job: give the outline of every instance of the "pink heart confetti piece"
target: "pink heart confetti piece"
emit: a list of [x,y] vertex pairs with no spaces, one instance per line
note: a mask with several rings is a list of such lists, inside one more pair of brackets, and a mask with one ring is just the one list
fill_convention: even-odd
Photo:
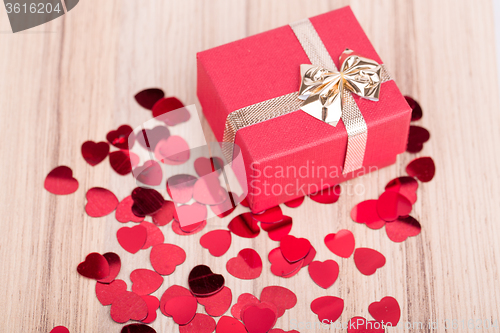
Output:
[[303,202],[305,198],[304,196],[285,202],[284,204],[288,207],[292,208],[296,208],[300,206]]
[[255,250],[248,248],[240,251],[236,257],[229,260],[226,265],[226,268],[229,273],[235,277],[241,279],[254,279],[258,278],[261,274],[262,270],[262,260],[259,254]]
[[272,249],[268,255],[268,259],[271,264],[271,271],[274,275],[288,278],[293,276],[298,273],[298,272],[303,265],[303,260],[293,263],[291,263],[285,259],[282,253],[280,248]]
[[162,244],[164,241],[164,236],[161,230],[154,224],[150,222],[144,221],[139,224],[144,227],[147,231],[147,236],[146,241],[142,248],[142,249],[146,249],[150,247],[155,245]]
[[165,164],[172,165],[179,165],[184,163],[189,160],[190,156],[190,151],[188,143],[180,136],[171,135],[168,139],[164,140],[160,140],[157,144],[154,151],[155,159]]
[[142,295],[141,297],[146,303],[148,307],[148,314],[146,318],[142,320],[142,322],[148,324],[153,322],[157,317],[156,309],[157,310],[159,306],[159,301],[157,297],[149,295]]
[[117,239],[122,248],[129,252],[133,254],[138,252],[144,245],[147,239],[147,229],[140,225],[129,228],[130,227],[124,227],[120,228],[117,232]]
[[219,320],[216,327],[216,333],[247,333],[247,331],[244,325],[237,319],[227,316],[222,316]]
[[200,239],[201,246],[209,250],[210,254],[216,257],[219,257],[225,254],[229,248],[231,244],[231,233],[227,230],[213,230],[203,235]]
[[187,232],[194,229],[196,225],[206,220],[208,212],[206,206],[206,205],[195,202],[189,205],[188,204],[179,206],[175,208],[174,218],[179,224],[182,229]]
[[121,260],[119,256],[115,253],[111,252],[110,252],[103,254],[103,256],[107,261],[109,266],[109,275],[103,279],[98,280],[98,282],[103,283],[111,283],[116,277],[119,273],[121,269]]
[[88,190],[86,194],[87,202],[85,210],[88,215],[92,217],[100,217],[105,216],[109,214],[115,210],[119,203],[117,197],[110,191],[104,188],[99,187],[95,187]]
[[146,318],[148,314],[148,308],[146,302],[138,295],[133,292],[125,291],[120,294],[116,297],[111,305],[110,313],[111,317],[115,322],[120,323],[124,323],[129,320],[133,320],[140,321]]
[[179,333],[212,333],[216,327],[216,323],[214,319],[206,314],[196,313],[196,314],[192,321],[188,324],[183,326],[179,326]]
[[126,175],[130,173],[134,167],[135,167],[139,164],[140,160],[139,156],[135,153],[124,150],[120,150],[109,153],[109,161],[111,166],[114,171],[120,175]]
[[132,148],[135,142],[135,135],[132,128],[128,125],[122,125],[116,130],[111,131],[107,134],[106,138],[108,142],[117,148],[122,149],[128,150]]
[[402,177],[399,177],[392,180],[386,185],[385,190],[388,191],[392,191],[397,192],[404,196],[413,204],[417,201],[417,197],[416,192],[418,188],[418,183],[415,178],[406,176]]
[[170,135],[170,132],[168,128],[164,126],[157,126],[152,129],[142,129],[136,136],[136,141],[145,149],[149,151],[154,151],[159,141],[163,140],[167,140]]
[[422,157],[416,159],[409,163],[406,168],[406,172],[412,177],[416,178],[422,182],[428,182],[432,180],[435,174],[435,165],[433,159],[430,157]]
[[142,222],[144,219],[144,217],[140,217],[133,214],[132,209],[133,201],[131,196],[128,196],[122,200],[118,205],[115,212],[115,217],[118,221],[122,223],[131,222]]
[[384,220],[380,218],[377,212],[377,200],[367,200],[357,204],[351,211],[351,218],[356,222],[360,223],[364,223],[371,229],[378,229],[382,228],[385,224]]
[[324,324],[330,324],[335,322],[339,318],[343,311],[344,307],[344,300],[338,297],[332,296],[324,296],[315,299],[311,304],[311,311],[318,315],[319,321]]
[[83,157],[86,162],[92,166],[96,165],[103,161],[108,155],[110,150],[108,142],[98,142],[98,143],[91,141],[87,141],[82,144],[81,151]]
[[327,260],[323,262],[319,261],[314,261],[309,264],[308,268],[309,274],[313,281],[319,286],[326,289],[333,285],[337,279],[339,272],[339,265],[335,261],[331,260]]
[[253,214],[253,218],[260,222],[265,223],[274,223],[282,221],[284,217],[280,206],[275,206],[257,214]]
[[174,202],[181,203],[186,203],[192,199],[193,195],[194,185],[198,179],[197,177],[187,174],[177,174],[167,179],[166,186],[167,192]]
[[231,304],[232,300],[232,294],[231,289],[227,287],[223,287],[222,290],[211,296],[205,297],[200,297],[197,299],[199,303],[205,307],[205,311],[210,315],[214,317],[218,317],[224,314],[229,308]]
[[410,216],[405,217],[400,217],[394,221],[386,224],[386,231],[387,235],[392,241],[397,242],[401,242],[405,241],[409,237],[411,237],[419,235],[421,231],[421,226],[419,222],[414,218]]
[[377,212],[380,218],[388,222],[396,220],[400,216],[408,216],[412,209],[412,204],[406,197],[402,195],[397,192],[391,191],[385,191],[379,198],[377,202]]
[[400,307],[396,299],[390,296],[382,298],[379,302],[374,302],[369,305],[368,310],[372,317],[379,322],[384,323],[387,325],[395,327],[399,322],[401,314]]
[[79,184],[77,180],[73,177],[73,173],[70,167],[64,166],[58,166],[51,171],[46,177],[44,184],[44,188],[48,191],[53,194],[60,195],[65,195],[74,193],[78,188]]
[[229,224],[228,229],[234,234],[244,238],[254,238],[258,236],[260,232],[260,229],[257,223],[253,218],[253,213],[243,213],[233,218]]
[[150,110],[152,109],[156,102],[163,98],[164,94],[163,90],[162,90],[158,88],[150,88],[141,91],[137,93],[134,97],[138,104],[144,108]]
[[281,239],[280,243],[280,247],[283,257],[288,261],[292,263],[300,260],[305,258],[311,249],[311,245],[308,239],[302,238],[297,238],[291,235],[286,235]]
[[208,175],[215,172],[220,173],[223,168],[224,164],[222,160],[218,157],[204,158],[206,157],[198,157],[194,162],[194,166],[195,170],[199,177],[204,177],[202,176]]
[[163,281],[163,277],[156,272],[152,270],[144,269],[137,269],[132,271],[130,275],[130,279],[132,283],[132,288],[131,286],[132,291],[139,295],[139,296],[151,294],[155,291],[162,285]]
[[174,220],[172,224],[172,230],[177,234],[182,236],[186,236],[195,234],[203,230],[207,224],[206,220],[196,223],[183,227],[180,226],[179,222],[178,222]]
[[284,236],[288,235],[291,230],[292,226],[292,218],[288,216],[283,215],[283,217],[282,221],[274,223],[261,223],[261,228],[267,232],[270,239],[276,241],[280,241]]
[[329,250],[333,253],[343,258],[349,258],[352,254],[354,250],[355,246],[355,241],[354,236],[351,231],[344,229],[343,230],[339,230],[336,234],[334,233],[329,234],[325,237],[324,241]]
[[176,285],[172,285],[164,292],[160,300],[160,310],[165,316],[170,317],[172,316],[166,312],[164,308],[166,303],[171,299],[181,296],[189,296],[195,298],[192,294],[188,289],[181,286]]
[[150,253],[150,259],[152,266],[156,272],[162,275],[170,275],[175,271],[176,267],[184,262],[186,258],[186,254],[184,250],[176,245],[170,244],[157,244],[159,245],[154,245]]
[[125,281],[116,279],[112,282],[108,284],[101,283],[97,282],[95,290],[97,298],[103,306],[111,305],[117,296],[118,296],[127,290],[127,285]]
[[384,255],[377,251],[369,248],[357,248],[354,253],[354,259],[356,266],[361,273],[365,275],[370,275],[375,274],[376,270],[384,266],[386,262],[386,259]]
[[197,302],[195,297],[190,296],[179,296],[168,300],[165,304],[165,312],[171,315],[176,324],[183,325],[187,325],[194,317],[196,313],[197,306]]
[[336,185],[331,187],[330,187],[309,195],[309,196],[313,201],[324,204],[331,204],[337,202],[341,193],[341,189],[340,185]]
[[98,253],[93,252],[93,253],[88,254],[84,262],[80,263],[77,267],[77,272],[81,275],[85,277],[98,280],[103,279],[109,276],[110,271],[109,270],[109,266],[108,262],[105,257]]
[[213,213],[219,217],[222,218],[229,215],[233,212],[236,207],[236,204],[234,198],[238,198],[236,197],[238,196],[231,192],[228,192],[228,197],[223,203],[216,205],[211,205],[210,207]]
[[285,311],[294,307],[297,302],[297,298],[295,294],[290,290],[284,287],[278,286],[266,286],[262,291],[260,297],[260,302],[267,302],[273,304],[277,307],[277,317],[281,317],[285,312]]
[[193,197],[198,203],[208,205],[218,205],[224,202],[229,198],[228,193],[221,185],[220,187],[220,182],[218,178],[212,174],[209,174],[198,179],[195,184],[193,188]]
[[175,205],[172,201],[166,200],[165,200],[161,208],[156,212],[152,214],[151,215],[154,224],[161,226],[167,225],[169,223],[173,220],[175,211]]
[[249,305],[256,304],[260,303],[259,299],[258,299],[253,295],[249,293],[243,293],[238,297],[237,302],[231,308],[231,313],[233,317],[239,320],[241,320],[241,310]]
[[250,305],[250,306],[242,310],[241,317],[244,324],[248,332],[249,333],[266,333],[275,325],[277,318],[276,313],[269,308],[265,307],[260,307],[257,305]]
[[136,167],[133,171],[134,176],[136,180],[143,184],[150,186],[157,186],[161,184],[163,177],[163,173],[161,167],[158,162],[151,160],[147,160],[143,165]]

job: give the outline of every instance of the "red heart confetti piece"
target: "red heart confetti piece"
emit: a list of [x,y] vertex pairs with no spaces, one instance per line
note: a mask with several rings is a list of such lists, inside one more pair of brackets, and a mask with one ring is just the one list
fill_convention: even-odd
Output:
[[95,290],[97,298],[103,306],[111,305],[116,298],[118,296],[127,291],[127,285],[125,281],[117,279],[112,282],[108,284],[101,283],[97,282]]
[[260,229],[257,223],[253,218],[252,213],[243,213],[233,218],[229,224],[228,229],[234,234],[244,238],[254,238],[258,236],[260,232]]
[[108,142],[117,148],[122,149],[128,150],[132,148],[135,142],[135,135],[132,128],[128,125],[121,125],[117,130],[111,131],[107,134],[106,138]]
[[161,194],[157,191],[153,189],[140,187],[136,187],[132,192],[131,196],[134,202],[132,207],[132,211],[135,215],[140,216],[151,215],[159,211],[163,206],[165,200]]
[[268,256],[268,260],[270,261],[271,265],[271,271],[274,275],[288,278],[294,275],[299,271],[303,264],[303,260],[293,263],[291,263],[284,258],[280,248],[276,248],[271,250]]
[[354,317],[349,320],[347,330],[348,333],[385,333],[385,329],[381,323],[376,321],[368,321],[362,317]]
[[279,222],[283,220],[283,214],[280,206],[275,206],[257,214],[253,214],[253,218],[260,222],[267,223],[274,223]]
[[168,112],[176,110],[184,107],[183,103],[181,101],[174,97],[169,97],[167,98],[161,98],[156,102],[152,108],[153,116],[155,118],[159,116]]
[[286,235],[281,239],[280,243],[280,247],[283,257],[288,261],[292,263],[300,260],[305,258],[311,249],[311,245],[308,239],[302,238],[297,238],[291,235]]
[[408,216],[412,209],[412,204],[406,197],[402,195],[397,192],[391,191],[385,191],[379,198],[377,202],[377,212],[380,218],[388,222],[396,220],[400,216]]
[[122,248],[129,252],[133,254],[138,252],[144,245],[147,239],[147,229],[140,225],[129,228],[130,227],[124,227],[120,228],[117,232],[117,239]]
[[124,326],[121,331],[121,333],[157,333],[152,327],[142,324],[130,324],[125,326]]
[[343,258],[349,258],[352,254],[354,250],[355,246],[355,241],[354,236],[351,231],[344,229],[343,230],[339,230],[336,234],[334,233],[329,234],[325,237],[324,241],[329,250],[333,253]]
[[186,203],[193,198],[193,191],[194,185],[198,178],[194,176],[187,174],[179,174],[171,177],[167,179],[166,186],[167,192],[174,202],[181,203]]
[[146,185],[153,186],[157,186],[161,184],[163,177],[163,173],[161,167],[157,162],[152,160],[147,160],[143,165],[136,167],[133,171],[134,176],[136,180]]
[[164,236],[161,230],[154,224],[150,222],[144,221],[140,224],[140,225],[144,227],[147,231],[147,236],[146,241],[142,248],[142,249],[146,249],[150,247],[158,244],[162,244],[164,241]]
[[227,230],[214,230],[205,234],[200,238],[200,242],[201,246],[209,250],[210,254],[216,257],[219,257],[225,254],[229,248],[231,244],[231,233]]
[[335,261],[331,260],[327,260],[323,262],[319,261],[314,261],[309,264],[308,268],[309,274],[313,281],[319,286],[326,289],[333,285],[337,279],[339,272],[339,265]]
[[297,302],[297,298],[295,294],[290,290],[284,287],[278,286],[266,286],[262,291],[260,297],[260,302],[267,302],[273,304],[277,307],[277,317],[281,317],[285,312],[285,311],[294,307]]
[[277,318],[276,314],[270,308],[264,307],[261,308],[257,305],[251,305],[242,311],[241,316],[243,322],[248,332],[249,333],[266,333],[275,325]]
[[396,299],[390,296],[382,298],[379,302],[374,302],[369,305],[368,310],[372,317],[377,321],[393,327],[398,325],[400,319],[401,313],[400,307]]
[[[167,125],[170,126],[175,126],[181,123],[186,122],[191,118],[189,111],[186,107],[182,107],[175,110],[170,111],[157,116],[156,117],[157,120],[162,121]],[[154,115],[158,112],[153,112]]]
[[92,217],[100,217],[105,216],[109,214],[115,210],[119,202],[116,196],[110,191],[104,188],[99,187],[95,187],[88,190],[86,194],[87,202],[85,210],[88,215]]
[[411,121],[415,121],[421,119],[423,115],[422,112],[422,110],[418,102],[415,101],[412,97],[408,96],[404,96],[404,97],[412,110]]
[[302,267],[305,267],[309,265],[314,259],[316,255],[316,251],[314,247],[312,246],[311,245],[311,249],[308,254],[304,259],[302,265]]
[[384,255],[377,251],[369,248],[356,248],[354,255],[354,259],[356,266],[361,273],[365,275],[371,275],[375,273],[377,269],[382,267],[386,264],[386,259]]
[[181,228],[186,232],[190,232],[190,230],[194,230],[196,225],[206,220],[208,212],[206,205],[200,204],[196,202],[189,205],[182,205],[175,208],[174,219],[179,223]]
[[120,150],[109,153],[109,161],[112,169],[120,175],[126,175],[130,173],[134,167],[138,165],[140,159],[138,155],[132,152],[125,150]]
[[54,327],[50,332],[51,333],[70,333],[70,332],[66,327],[62,326],[56,326],[58,327]]
[[192,235],[197,233],[204,229],[207,223],[205,219],[204,221],[198,223],[192,224],[186,227],[182,228],[178,222],[174,220],[172,224],[172,230],[177,234],[183,236]]
[[167,313],[166,313],[164,308],[166,303],[171,299],[181,296],[189,296],[194,298],[194,297],[189,290],[181,286],[176,285],[172,285],[164,292],[160,300],[160,311],[166,316],[170,317],[172,316]]
[[218,274],[213,273],[209,267],[205,265],[198,265],[193,268],[190,273],[188,279],[189,287],[191,291],[195,296],[200,297],[204,297],[212,295],[220,291],[224,286],[225,280],[223,276]]
[[44,188],[48,191],[53,194],[60,195],[65,195],[74,193],[78,188],[79,184],[77,180],[72,177],[73,173],[70,167],[64,166],[58,166],[51,171],[46,177],[44,184]]
[[218,178],[212,174],[199,178],[196,182],[193,188],[193,198],[199,203],[209,205],[218,205],[224,202],[229,198],[228,193],[221,185],[220,187],[220,182]]
[[133,215],[132,209],[133,201],[131,196],[128,196],[122,200],[118,205],[115,212],[115,217],[118,221],[122,223],[131,222],[142,222],[144,219],[144,217],[139,217],[134,214]]
[[234,198],[238,198],[237,197],[234,193],[230,192],[228,192],[228,198],[222,203],[218,205],[211,205],[210,207],[213,213],[219,217],[222,218],[232,213],[236,207],[236,204]]
[[161,208],[156,212],[152,214],[151,215],[153,222],[154,223],[159,226],[163,226],[166,225],[172,221],[174,217],[175,209],[175,205],[172,201],[166,200],[165,200]]
[[416,178],[422,182],[428,182],[432,180],[435,174],[435,165],[433,159],[430,157],[422,157],[416,159],[409,163],[406,168],[406,172],[412,177]]
[[332,296],[325,296],[314,299],[311,305],[311,311],[318,315],[319,321],[324,324],[330,324],[335,322],[339,318],[343,311],[344,307],[344,300],[338,297]]
[[166,302],[165,307],[165,312],[171,315],[176,324],[185,325],[189,323],[194,317],[196,313],[197,305],[198,304],[195,297],[190,296],[181,296],[170,299]]
[[163,140],[167,140],[170,135],[170,132],[168,128],[164,126],[158,126],[152,129],[142,129],[136,136],[136,141],[145,149],[150,151],[154,151],[159,141]]
[[183,326],[179,326],[179,333],[211,333],[215,330],[216,326],[215,320],[211,317],[205,314],[197,313],[192,321],[188,324]]
[[227,316],[222,316],[219,320],[216,327],[216,333],[247,333],[247,331],[244,325],[237,319]]
[[157,290],[161,286],[163,282],[163,277],[156,272],[152,270],[144,269],[137,269],[132,271],[130,275],[130,279],[132,283],[132,288],[131,286],[132,291],[141,296],[150,294]]
[[140,91],[134,97],[138,104],[144,108],[150,110],[152,109],[156,102],[163,98],[164,94],[163,90],[156,88],[151,88]]
[[181,248],[175,245],[171,244],[160,244],[153,246],[150,255],[150,259],[152,266],[156,272],[162,275],[169,275],[173,273],[178,265],[182,264],[186,260],[186,255],[185,251]]
[[418,188],[418,183],[415,178],[406,176],[402,176],[404,177],[399,177],[392,180],[386,185],[385,190],[388,191],[392,191],[397,192],[404,196],[413,204],[417,201],[417,197],[416,192]]
[[365,223],[369,228],[374,229],[380,229],[385,225],[385,221],[380,218],[377,212],[377,200],[367,200],[357,204],[351,211],[351,218],[356,222],[361,223]]
[[96,165],[103,161],[109,154],[109,144],[106,142],[98,142],[98,143],[91,141],[87,141],[82,144],[81,150],[82,154],[85,161],[92,166]]
[[248,248],[240,251],[236,257],[229,260],[226,265],[226,268],[229,273],[235,277],[241,279],[254,279],[258,278],[261,274],[262,270],[262,260],[259,254],[253,249]]
[[336,185],[331,187],[330,187],[309,195],[309,196],[313,201],[324,204],[331,204],[337,202],[341,193],[341,189],[340,185]]
[[249,205],[249,204],[246,197],[242,199],[240,203],[240,205],[244,206],[242,207],[247,207],[248,209]]
[[111,305],[110,313],[111,317],[115,322],[120,323],[124,323],[129,320],[133,320],[140,321],[146,318],[148,314],[148,308],[146,302],[138,295],[132,292],[125,291],[116,297]]
[[285,202],[284,204],[288,207],[292,208],[296,208],[300,206],[303,202],[305,198],[304,196]]
[[409,237],[416,236],[420,234],[421,230],[421,226],[419,222],[414,218],[409,216],[407,217],[400,217],[394,221],[386,224],[386,231],[387,235],[392,241],[397,242],[401,242],[405,241]]
[[428,141],[430,137],[430,133],[424,128],[419,126],[415,126],[411,125],[409,130],[409,134],[406,151],[407,151],[411,153],[415,153],[420,152],[423,148],[423,144]]
[[261,302],[255,296],[249,293],[243,293],[238,297],[237,302],[237,303],[232,306],[231,309],[231,313],[233,317],[239,320],[241,320],[241,312],[243,308],[245,308],[250,305],[254,304],[258,304]]
[[179,165],[184,163],[189,160],[190,156],[190,152],[188,143],[181,137],[174,135],[165,140],[160,140],[157,144],[154,151],[155,157],[157,160],[165,164],[172,165]]
[[274,223],[261,223],[261,228],[267,232],[270,239],[276,241],[280,241],[284,236],[288,235],[291,230],[292,226],[292,218],[288,216],[283,215],[283,217],[282,221]]
[[157,317],[156,309],[157,310],[159,306],[159,301],[157,297],[149,295],[142,295],[141,298],[143,298],[146,303],[148,307],[148,315],[144,320],[143,318],[142,322],[148,324],[153,322]]
[[103,254],[103,256],[107,261],[109,266],[109,275],[103,279],[98,280],[98,282],[103,283],[111,283],[116,277],[119,273],[121,269],[121,260],[119,256],[115,253],[111,252],[110,252]]
[[230,288],[224,287],[222,290],[211,296],[207,297],[201,297],[197,299],[199,303],[205,307],[205,311],[210,315],[214,317],[218,317],[224,314],[229,308],[231,304],[232,300],[232,293]]
[[195,170],[199,177],[202,177],[208,175],[217,171],[219,175],[220,173],[223,168],[224,164],[222,160],[218,157],[204,158],[206,157],[198,157],[194,162],[194,166]]
[[109,264],[105,257],[98,253],[93,252],[93,253],[88,254],[84,262],[80,263],[77,267],[77,272],[81,275],[85,277],[98,280],[106,278],[110,273]]

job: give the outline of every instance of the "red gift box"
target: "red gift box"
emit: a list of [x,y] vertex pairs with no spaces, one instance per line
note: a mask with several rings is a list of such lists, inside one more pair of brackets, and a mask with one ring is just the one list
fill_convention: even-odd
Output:
[[[234,144],[240,147],[245,166],[248,186],[248,201],[252,211],[258,212],[304,195],[310,194],[363,174],[395,163],[397,155],[405,151],[411,115],[411,110],[393,80],[382,83],[379,101],[371,101],[354,95],[354,99],[367,123],[368,131],[366,147],[362,169],[343,175],[342,168],[346,154],[348,136],[342,120],[335,127],[317,119],[300,110],[237,130]],[[291,27],[288,25],[198,53],[198,74],[197,93],[205,116],[218,140],[222,142],[227,115],[234,111],[270,99],[298,91],[300,86],[300,64],[311,64],[309,59]],[[340,55],[347,47],[364,57],[383,63],[348,6],[309,19],[338,68]]]

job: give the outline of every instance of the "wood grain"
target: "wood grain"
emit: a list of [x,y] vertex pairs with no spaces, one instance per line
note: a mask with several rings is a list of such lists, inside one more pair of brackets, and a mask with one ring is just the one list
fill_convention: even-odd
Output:
[[[356,315],[368,317],[368,304],[390,294],[402,304],[402,322],[439,322],[438,332],[444,332],[443,321],[478,319],[499,323],[500,214],[499,103],[491,1],[432,0],[272,1],[256,0],[194,1],[154,1],[86,0],[61,18],[23,33],[11,34],[6,12],[0,9],[0,174],[2,189],[0,193],[0,307],[4,310],[2,332],[49,332],[55,325],[65,325],[73,332],[119,332],[121,327],[110,319],[108,307],[101,306],[94,294],[95,283],[76,274],[76,267],[90,251],[114,251],[122,257],[123,267],[119,277],[130,283],[128,275],[136,267],[150,268],[147,251],[134,255],[125,252],[116,241],[115,232],[121,226],[112,215],[105,218],[91,219],[84,211],[86,189],[97,185],[112,189],[121,199],[135,186],[131,178],[116,175],[106,162],[92,168],[81,159],[80,146],[85,140],[104,140],[107,131],[124,123],[137,126],[150,116],[133,101],[133,94],[146,87],[158,86],[189,104],[196,103],[196,52],[350,4],[404,94],[415,96],[424,108],[424,117],[419,123],[431,131],[431,140],[417,156],[433,156],[438,169],[434,181],[421,185],[413,214],[423,225],[422,234],[399,245],[389,241],[383,230],[374,231],[350,221],[349,210],[361,200],[376,198],[390,179],[404,174],[405,165],[416,156],[403,154],[395,165],[344,184],[344,193],[336,205],[321,205],[308,200],[299,209],[283,209],[295,219],[292,234],[309,238],[318,251],[317,260],[336,259],[342,271],[336,285],[325,291],[313,284],[305,269],[292,279],[279,279],[269,273],[269,263],[264,259],[264,275],[253,282],[226,278],[235,298],[244,291],[258,295],[264,286],[278,283],[295,291],[300,301],[278,321],[276,326],[291,330],[290,321],[316,323],[316,317],[309,309],[310,302],[318,296],[333,295],[344,298],[346,306],[340,320],[343,324]],[[223,258],[212,258],[199,244],[199,235],[179,238],[168,226],[164,228],[166,241],[183,246],[188,255],[187,262],[166,280],[157,297],[172,283],[184,285],[191,267],[201,262],[226,275],[225,262],[246,247],[255,247],[263,258],[276,244],[263,235],[254,240],[237,239]],[[354,231],[357,245],[375,248],[387,256],[387,265],[370,278],[359,274],[352,259],[335,258],[323,245],[323,235],[344,228]],[[42,189],[45,176],[56,165],[70,165],[81,186],[74,195],[55,196]],[[161,315],[152,326],[159,332],[177,332],[173,321]],[[210,228],[224,227],[233,216],[245,210],[241,207],[227,219],[209,221]],[[500,332],[500,328],[477,328],[474,332]],[[365,190],[360,196],[348,192],[357,186]],[[405,328],[401,332],[426,332],[432,330]],[[209,126],[204,122],[205,135],[212,138]],[[319,332],[327,329],[303,329],[299,332]],[[468,332],[461,327],[450,332]]]

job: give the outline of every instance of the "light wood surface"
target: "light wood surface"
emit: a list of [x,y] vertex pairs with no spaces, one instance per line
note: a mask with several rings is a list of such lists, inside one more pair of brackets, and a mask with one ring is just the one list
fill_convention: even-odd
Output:
[[[263,233],[255,241],[234,237],[231,248],[222,258],[214,258],[199,245],[200,234],[184,238],[174,234],[169,225],[163,228],[167,241],[184,247],[188,260],[171,275],[155,295],[159,297],[169,284],[187,285],[187,275],[193,266],[202,262],[225,275],[234,300],[245,291],[259,296],[262,287],[275,284],[288,287],[298,295],[298,305],[278,320],[276,326],[287,330],[292,320],[315,323],[318,318],[309,310],[310,302],[321,295],[341,296],[346,302],[340,323],[358,315],[370,318],[368,304],[390,294],[402,305],[402,322],[439,322],[438,332],[444,332],[443,321],[478,319],[500,323],[499,259],[500,216],[499,128],[500,120],[492,9],[491,1],[440,0],[267,1],[259,0],[193,1],[84,0],[64,17],[28,31],[12,35],[5,10],[0,10],[0,219],[0,307],[3,312],[2,332],[49,332],[53,326],[65,325],[73,332],[119,332],[122,326],[113,322],[94,294],[95,282],[77,275],[76,267],[88,253],[113,251],[121,255],[123,266],[118,277],[129,283],[129,273],[136,268],[150,268],[149,250],[133,255],[121,249],[114,234],[122,225],[111,215],[104,218],[89,218],[84,211],[86,189],[95,186],[107,187],[122,199],[134,187],[133,178],[115,175],[106,161],[93,168],[83,162],[79,148],[85,140],[102,141],[108,131],[124,123],[136,126],[150,118],[150,113],[136,105],[132,95],[144,88],[157,86],[188,104],[196,103],[196,52],[350,4],[360,22],[404,94],[414,96],[424,108],[424,118],[418,123],[430,130],[431,139],[417,156],[433,156],[438,170],[433,181],[420,186],[413,214],[423,225],[422,234],[399,245],[390,241],[383,230],[375,231],[350,221],[349,210],[360,201],[378,197],[387,181],[405,174],[404,168],[415,155],[403,154],[395,165],[344,184],[346,190],[360,183],[366,190],[363,195],[343,194],[336,205],[321,205],[308,200],[298,209],[283,208],[295,220],[291,234],[308,238],[318,251],[317,260],[335,259],[341,267],[338,281],[326,291],[313,284],[306,269],[290,280],[272,276],[266,254],[277,245]],[[351,259],[341,259],[328,252],[322,237],[345,227],[355,234],[357,245],[375,248],[387,256],[387,264],[373,276],[361,276]],[[225,262],[246,247],[255,247],[264,260],[264,271],[260,279],[243,282],[226,273]],[[74,195],[55,196],[42,189],[45,175],[58,164],[72,167],[81,187]],[[159,332],[177,332],[172,320],[160,314],[152,326]],[[232,217],[246,210],[240,206],[230,217],[208,221],[210,228],[225,227]],[[447,332],[500,332],[500,328],[467,330],[460,327]],[[204,122],[205,133],[211,138],[210,127]],[[302,333],[328,330],[300,329]],[[420,332],[425,330],[405,329],[400,332]]]

